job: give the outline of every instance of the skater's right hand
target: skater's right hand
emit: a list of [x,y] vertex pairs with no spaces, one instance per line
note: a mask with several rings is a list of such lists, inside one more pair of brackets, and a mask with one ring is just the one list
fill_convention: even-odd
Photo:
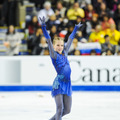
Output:
[[44,16],[42,17],[38,17],[39,23],[43,26],[47,25],[45,23],[45,17]]

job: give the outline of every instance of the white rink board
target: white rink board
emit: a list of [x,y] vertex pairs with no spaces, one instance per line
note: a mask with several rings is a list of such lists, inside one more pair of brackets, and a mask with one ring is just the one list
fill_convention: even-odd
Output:
[[[72,85],[120,85],[120,57],[86,57],[76,57],[70,56],[69,59],[72,72],[71,75]],[[21,65],[21,79],[22,84],[34,84],[47,85],[51,85],[56,75],[56,73],[51,61],[52,60],[48,57],[40,57],[42,58],[34,59],[30,59],[22,60]]]
[[[6,85],[4,84],[11,85],[15,84],[20,85],[52,85],[54,79],[56,75],[56,73],[49,56],[26,56],[22,57],[16,56],[18,57],[1,57],[0,62],[0,85]],[[78,56],[80,57],[73,56],[69,56],[68,58],[70,62],[70,64],[72,71],[71,75],[72,85],[120,85],[120,57],[116,56]]]

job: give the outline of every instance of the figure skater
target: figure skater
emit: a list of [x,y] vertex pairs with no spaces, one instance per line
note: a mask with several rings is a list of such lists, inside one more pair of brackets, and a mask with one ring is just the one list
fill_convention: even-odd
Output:
[[64,42],[63,38],[57,37],[53,39],[53,43],[52,45],[51,38],[48,33],[46,29],[45,18],[46,17],[41,18],[38,16],[39,21],[41,25],[43,32],[44,35],[47,40],[49,48],[50,56],[53,64],[57,73],[57,75],[53,83],[52,90],[51,94],[53,95],[51,96],[55,98],[56,108],[56,114],[49,120],[62,120],[62,116],[66,115],[66,114],[70,113],[72,102],[72,91],[70,75],[71,75],[71,70],[68,59],[67,60],[68,51],[73,40],[75,36],[76,32],[82,25],[80,22],[77,26],[76,24],[75,27],[73,31],[69,37],[67,42],[66,45],[67,46],[64,46]]

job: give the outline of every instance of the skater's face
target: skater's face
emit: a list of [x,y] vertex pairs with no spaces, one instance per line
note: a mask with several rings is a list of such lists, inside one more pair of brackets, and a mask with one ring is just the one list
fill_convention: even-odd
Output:
[[53,46],[54,46],[54,50],[60,54],[62,54],[62,52],[64,48],[64,41],[62,40],[56,40]]

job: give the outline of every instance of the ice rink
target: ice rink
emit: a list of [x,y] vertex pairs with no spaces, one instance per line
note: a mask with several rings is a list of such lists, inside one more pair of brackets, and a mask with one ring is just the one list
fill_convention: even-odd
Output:
[[[0,120],[49,120],[49,119],[55,112],[55,103],[53,98],[51,97],[51,93],[49,92],[0,92]],[[62,120],[120,120],[120,92],[73,92],[73,95],[72,110],[70,114],[65,116]]]

